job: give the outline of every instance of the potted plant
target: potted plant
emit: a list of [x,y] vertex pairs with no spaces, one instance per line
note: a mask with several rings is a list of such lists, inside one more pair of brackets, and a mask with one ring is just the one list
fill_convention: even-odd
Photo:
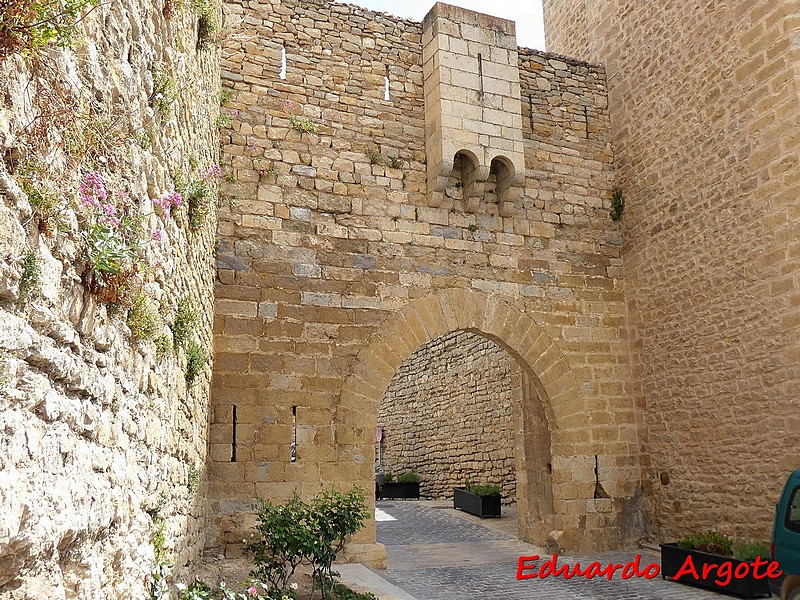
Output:
[[419,499],[420,495],[419,486],[421,479],[420,475],[414,472],[407,472],[396,477],[390,472],[385,475],[385,481],[382,489],[380,493],[383,499],[389,498],[396,499]]
[[719,532],[709,530],[701,533],[689,535],[675,542],[661,545],[661,573],[663,578],[669,578],[677,581],[747,598],[770,597],[768,579],[765,575],[770,558],[770,548],[763,544],[746,543],[734,544],[732,539]]
[[468,482],[465,488],[454,488],[454,508],[459,509],[482,518],[489,517],[501,517],[501,489],[499,485],[493,484],[486,484],[474,485]]

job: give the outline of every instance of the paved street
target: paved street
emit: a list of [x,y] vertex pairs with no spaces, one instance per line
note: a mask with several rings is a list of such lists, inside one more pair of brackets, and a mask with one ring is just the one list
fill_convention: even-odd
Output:
[[[559,600],[588,599],[629,600],[716,600],[729,597],[658,578],[622,580],[618,573],[612,580],[596,578],[589,580],[578,576],[569,580],[558,577],[517,581],[516,572],[519,555],[537,554],[549,559],[546,551],[516,540],[515,514],[496,520],[481,520],[446,507],[436,507],[432,503],[386,501],[376,503],[379,509],[396,520],[382,520],[377,523],[378,541],[386,545],[388,556],[388,569],[377,573],[418,600],[489,600],[536,599]],[[580,562],[583,568],[591,562],[610,563],[625,563],[633,558],[636,551],[589,556],[559,556],[559,565]],[[658,553],[646,550],[640,550],[642,567],[658,560]]]

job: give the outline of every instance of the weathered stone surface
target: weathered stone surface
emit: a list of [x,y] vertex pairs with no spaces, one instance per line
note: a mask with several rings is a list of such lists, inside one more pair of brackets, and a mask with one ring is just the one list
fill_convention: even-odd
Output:
[[[102,3],[80,22],[78,49],[48,49],[40,59],[11,56],[0,64],[0,85],[6,100],[0,108],[0,214],[0,594],[4,598],[145,598],[145,581],[154,564],[152,542],[160,519],[178,578],[184,578],[203,549],[206,506],[199,483],[206,454],[208,375],[190,388],[185,385],[181,353],[157,359],[153,341],[135,343],[125,322],[126,308],[112,310],[91,295],[82,282],[85,257],[78,188],[82,173],[99,170],[113,195],[123,192],[143,215],[144,288],[168,313],[180,297],[190,296],[201,316],[196,337],[203,348],[210,348],[213,270],[213,206],[205,224],[190,232],[188,223],[154,213],[151,199],[172,188],[169,174],[196,161],[204,169],[217,162],[218,62],[215,49],[196,51],[196,15],[188,8],[165,20],[160,6],[143,0]],[[177,93],[170,118],[160,115],[151,103],[154,72],[161,68],[171,73]],[[25,165],[32,165],[37,190],[54,189],[61,203],[51,215],[18,185],[31,175]],[[38,283],[25,299],[18,295],[24,257],[29,251],[37,257]],[[72,144],[87,143],[91,156],[63,153],[67,136]],[[42,125],[45,135],[29,137],[33,121]],[[162,241],[149,238],[155,228],[163,230]],[[106,131],[104,118],[116,124]]]
[[797,467],[800,441],[798,389],[800,336],[797,224],[800,202],[798,115],[800,111],[800,58],[793,37],[797,32],[797,4],[791,0],[707,2],[689,9],[687,3],[545,0],[548,49],[605,64],[609,75],[609,98],[618,183],[626,198],[624,265],[637,405],[643,411],[642,448],[649,528],[654,537],[665,542],[710,527],[748,539],[769,540],[776,498],[788,472]]

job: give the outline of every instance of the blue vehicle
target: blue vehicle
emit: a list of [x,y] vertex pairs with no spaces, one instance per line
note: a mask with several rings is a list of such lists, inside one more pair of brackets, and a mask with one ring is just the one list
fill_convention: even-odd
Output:
[[770,580],[770,590],[782,600],[800,600],[800,469],[797,469],[789,476],[777,506],[772,538],[771,550],[773,559],[778,561],[783,572],[782,577]]

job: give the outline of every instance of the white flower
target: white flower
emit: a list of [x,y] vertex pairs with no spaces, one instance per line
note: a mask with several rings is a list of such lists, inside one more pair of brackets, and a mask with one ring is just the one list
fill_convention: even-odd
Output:
[[296,582],[294,582],[289,585],[290,589],[295,590],[297,590],[299,586],[298,585]]

